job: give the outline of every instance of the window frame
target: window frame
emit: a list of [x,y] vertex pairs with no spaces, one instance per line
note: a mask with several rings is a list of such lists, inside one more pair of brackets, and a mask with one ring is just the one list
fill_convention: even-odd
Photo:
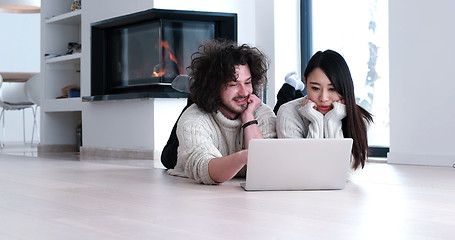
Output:
[[[313,40],[312,31],[313,33],[312,24],[313,26],[312,19],[312,0],[300,0],[300,30],[301,44],[300,42],[301,48],[301,73],[303,74],[305,70],[307,64],[312,55],[313,49]],[[369,146],[370,152],[370,157],[377,157],[386,158],[389,151],[389,147],[383,146]],[[306,89],[303,90],[304,94],[306,94]]]

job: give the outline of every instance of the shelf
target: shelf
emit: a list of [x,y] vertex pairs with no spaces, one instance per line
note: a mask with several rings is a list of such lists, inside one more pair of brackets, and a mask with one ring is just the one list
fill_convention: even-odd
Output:
[[[70,11],[72,0],[41,0],[41,13],[43,17],[41,20],[41,33],[43,41],[41,45],[41,70],[43,82],[42,91],[42,100],[40,106],[42,123],[40,145],[44,146],[61,145],[75,145],[76,143],[74,132],[78,122],[82,119],[82,107],[83,105],[81,97],[69,98],[55,98],[62,95],[62,88],[72,85],[81,86],[81,78],[80,73],[82,58],[82,53],[67,54],[68,47],[68,43],[74,42],[81,44],[82,40],[81,22],[82,18],[82,10]],[[45,56],[45,54],[62,54],[59,56]]]
[[113,94],[105,95],[87,96],[83,96],[82,99],[83,102],[109,101],[114,100],[124,100],[141,99],[164,98],[188,98],[190,94],[180,92],[173,90],[175,91],[170,91],[162,92],[164,91],[156,92],[143,92],[127,93]]
[[44,112],[66,112],[77,111],[81,111],[82,99],[81,97],[77,97],[73,98],[52,99],[48,99],[44,100],[44,104],[41,104],[41,108],[42,108]]
[[45,23],[50,24],[56,23],[59,24],[80,24],[81,22],[81,16],[82,10],[78,10],[74,11],[66,13],[60,15],[54,16],[45,20]]
[[59,63],[69,61],[76,61],[80,60],[81,56],[81,53],[74,53],[76,54],[72,54],[64,55],[52,58],[46,59],[46,63]]

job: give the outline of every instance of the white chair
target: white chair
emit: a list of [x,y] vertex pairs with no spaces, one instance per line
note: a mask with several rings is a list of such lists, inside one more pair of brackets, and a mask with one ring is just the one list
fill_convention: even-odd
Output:
[[[26,143],[25,132],[25,109],[30,108],[32,109],[34,122],[33,125],[33,130],[31,144],[33,144],[34,133],[37,129],[36,118],[37,105],[30,99],[26,92],[26,82],[3,82],[3,80],[0,76],[0,81],[2,82],[0,86],[0,106],[2,109],[0,116],[0,120],[2,125],[1,129],[2,133],[2,138],[0,141],[0,148],[4,148],[5,134],[5,111],[14,110],[23,110],[23,132],[24,144]],[[39,76],[35,76],[29,79],[30,81],[35,77],[39,79]]]

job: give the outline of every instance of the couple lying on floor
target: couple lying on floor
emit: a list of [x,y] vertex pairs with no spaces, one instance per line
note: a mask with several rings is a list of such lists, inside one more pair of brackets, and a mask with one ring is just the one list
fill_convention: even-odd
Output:
[[[367,126],[372,120],[372,115],[355,103],[354,89],[350,71],[343,57],[336,52],[329,50],[318,52],[311,58],[304,73],[303,83],[294,71],[285,77],[285,83],[278,93],[276,106],[273,111],[257,97],[257,91],[265,84],[268,67],[266,56],[258,49],[245,44],[239,45],[232,42],[214,40],[202,45],[194,55],[189,69],[191,73],[187,76],[179,76],[173,82],[173,87],[178,90],[190,93],[188,103],[177,120],[160,159],[170,175],[192,178],[198,183],[211,184],[222,183],[236,176],[245,176],[248,152],[248,140],[257,138],[352,138],[353,142],[351,166],[353,170],[363,167],[369,152],[367,140]],[[307,95],[303,96],[302,92],[305,83]]]

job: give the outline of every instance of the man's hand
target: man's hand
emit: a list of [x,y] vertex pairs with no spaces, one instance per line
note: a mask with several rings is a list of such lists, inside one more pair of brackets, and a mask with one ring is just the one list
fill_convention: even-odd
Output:
[[250,95],[247,101],[247,107],[243,113],[241,115],[241,119],[243,123],[247,123],[246,122],[256,119],[254,117],[254,113],[258,107],[259,107],[262,102],[255,94],[250,94]]
[[247,163],[248,154],[248,150],[241,150],[241,151],[222,157],[211,159],[208,165],[209,174],[212,180],[218,183],[221,183],[229,180],[233,178]]

